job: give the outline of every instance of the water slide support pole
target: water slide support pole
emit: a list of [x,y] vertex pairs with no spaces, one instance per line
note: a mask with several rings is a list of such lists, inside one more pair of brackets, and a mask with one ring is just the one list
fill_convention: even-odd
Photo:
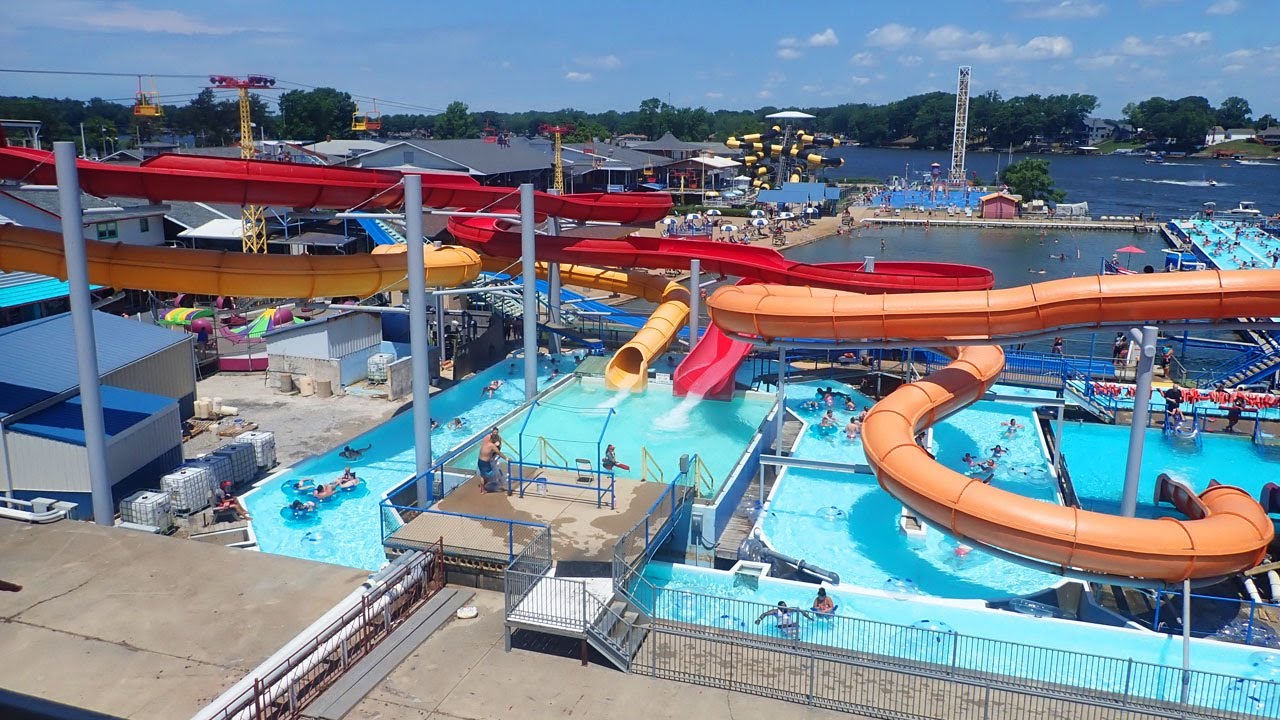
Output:
[[[415,443],[415,482],[419,506],[425,508],[429,505],[432,486],[431,470],[432,458],[430,417],[430,398],[428,313],[423,235],[422,188],[420,175],[405,174],[404,181],[405,216],[409,290],[411,364],[412,368],[413,422]],[[444,343],[444,329],[442,324],[436,330],[442,359]]]
[[97,524],[107,526],[114,525],[114,504],[112,498],[112,487],[106,456],[106,441],[92,303],[89,286],[80,189],[74,141],[54,142],[55,165],[61,216],[61,223],[75,343],[83,423],[94,519]]
[[782,442],[783,430],[785,415],[785,393],[786,371],[786,347],[778,347],[778,375],[776,388],[778,401],[775,419],[775,445],[778,456],[783,453]]
[[1145,326],[1140,329],[1134,328],[1129,331],[1130,337],[1139,344],[1140,353],[1136,370],[1136,386],[1126,469],[1120,512],[1121,517],[1134,517],[1136,513],[1137,498],[1145,433],[1149,423],[1151,390],[1158,329],[1152,326]]
[[537,367],[538,355],[537,338],[536,271],[535,246],[534,186],[528,183],[520,184],[521,250],[523,285],[523,337],[525,394],[526,400],[531,400],[537,393]]
[[438,352],[439,360],[442,362],[447,359],[445,356],[445,317],[444,298],[441,294],[434,297],[435,306]]
[[700,259],[695,258],[690,260],[690,302],[689,325],[689,346],[691,350],[698,343],[701,290],[701,272]]
[[[548,286],[548,321],[553,324],[561,322],[562,318],[561,310],[562,304],[562,282],[560,272],[560,262],[549,262],[547,278]],[[559,218],[554,217],[547,217],[547,234],[551,236],[559,236],[560,232]],[[550,352],[554,355],[561,353],[561,337],[555,333],[550,333],[549,344]],[[553,195],[559,195],[560,191],[553,188],[547,192]]]
[[1183,600],[1182,617],[1183,638],[1182,659],[1183,671],[1181,679],[1181,691],[1180,700],[1181,704],[1186,705],[1189,699],[1190,673],[1190,639],[1191,617],[1191,589],[1190,578],[1183,580],[1182,595]]
[[862,270],[864,272],[871,273],[875,273],[875,256],[869,255],[864,257],[864,264]]

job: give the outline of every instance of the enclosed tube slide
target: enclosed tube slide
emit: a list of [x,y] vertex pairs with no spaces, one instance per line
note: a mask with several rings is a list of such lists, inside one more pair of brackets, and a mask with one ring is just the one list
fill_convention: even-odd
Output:
[[1063,574],[1084,573],[1171,583],[1229,576],[1260,563],[1274,534],[1271,521],[1255,500],[1238,488],[1218,484],[1199,494],[1206,514],[1201,519],[1143,519],[1112,516],[1043,502],[1000,490],[940,465],[914,441],[915,434],[982,397],[1003,368],[1003,350],[991,345],[970,345],[1065,328],[1088,328],[1195,319],[1214,320],[1271,315],[1280,304],[1280,274],[1263,270],[1124,276],[1091,276],[992,291],[909,295],[861,296],[821,289],[754,285],[721,288],[707,301],[713,322],[728,333],[766,338],[814,338],[853,343],[874,339],[905,340],[969,346],[944,349],[954,360],[941,370],[897,390],[874,406],[863,427],[864,449],[882,487],[920,515],[957,537],[1051,565]]
[[[246,297],[366,297],[383,291],[407,288],[407,276],[404,258],[386,254],[331,256],[250,254],[86,241],[89,282],[119,289],[132,289]],[[59,234],[13,225],[0,225],[0,270],[32,272],[66,279],[66,270],[62,238]],[[470,249],[453,246],[435,248],[425,247],[424,267],[428,286],[451,287],[471,282],[481,273],[480,257]]]
[[[81,188],[90,195],[147,199],[151,201],[198,201],[241,205],[256,204],[288,207],[375,210],[397,207],[403,204],[402,172],[182,155],[162,155],[146,160],[139,166],[115,166],[89,160],[77,160]],[[537,213],[585,221],[630,223],[653,222],[665,216],[671,206],[670,195],[655,193],[599,193],[556,195],[534,193]],[[497,211],[516,210],[520,204],[517,188],[481,186],[470,176],[423,172],[423,203],[426,208],[469,207]],[[52,152],[23,148],[0,148],[0,177],[30,184],[57,184]]]

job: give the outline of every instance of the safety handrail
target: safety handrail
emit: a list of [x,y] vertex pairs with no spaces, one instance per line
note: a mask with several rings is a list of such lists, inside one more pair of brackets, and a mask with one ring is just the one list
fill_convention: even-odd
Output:
[[665,475],[661,467],[657,462],[653,455],[648,451],[646,447],[641,446],[641,482],[647,482],[651,481],[658,482],[665,482]]
[[698,497],[702,498],[713,497],[715,493],[715,478],[702,460],[700,456],[696,455],[692,458],[691,467],[691,473],[694,481],[692,484]]
[[555,448],[553,444],[543,436],[538,436],[537,448],[539,455],[539,463],[545,466],[555,464],[551,462],[549,458],[553,458],[558,460],[558,465],[563,466],[568,466],[568,458]]

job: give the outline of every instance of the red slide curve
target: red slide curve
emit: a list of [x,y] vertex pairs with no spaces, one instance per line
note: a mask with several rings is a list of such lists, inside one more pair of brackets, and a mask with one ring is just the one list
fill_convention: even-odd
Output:
[[[153,202],[174,201],[197,201],[242,205],[252,204],[307,208],[382,210],[403,204],[402,172],[182,155],[161,155],[134,166],[116,166],[88,160],[77,160],[81,189],[94,196],[139,198]],[[629,223],[653,222],[665,216],[672,205],[669,195],[656,193],[597,193],[558,195],[534,193],[537,213],[586,221]],[[468,176],[423,172],[423,202],[425,207],[483,207],[489,210],[516,210],[520,204],[517,188],[482,186]],[[30,184],[56,185],[53,154],[45,150],[0,147],[0,177]]]
[[[863,271],[863,263],[811,264],[791,261],[776,250],[764,247],[735,245],[699,239],[646,237],[630,235],[619,238],[538,236],[538,257],[552,261],[585,265],[666,269],[686,269],[691,259],[699,259],[703,270],[713,274],[738,276],[750,281],[825,288],[875,294],[932,291],[987,290],[995,285],[991,270],[960,263],[877,261],[874,272]],[[673,381],[677,397],[691,393],[722,400],[732,395],[735,371],[751,347],[725,335],[712,326],[677,369]],[[448,229],[460,243],[487,255],[514,258],[520,256],[520,236],[507,221],[482,218],[451,218]]]

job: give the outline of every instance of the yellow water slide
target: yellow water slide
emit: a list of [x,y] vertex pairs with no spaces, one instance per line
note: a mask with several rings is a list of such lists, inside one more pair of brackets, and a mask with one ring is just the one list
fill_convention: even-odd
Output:
[[[403,258],[387,255],[264,255],[86,241],[89,282],[114,288],[246,297],[367,297],[383,291],[407,288],[407,276]],[[67,273],[60,234],[13,225],[0,225],[0,270],[31,272],[65,279]],[[470,249],[452,246],[437,249],[425,248],[424,268],[428,286],[451,287],[468,283],[478,277],[481,267],[479,255]]]

